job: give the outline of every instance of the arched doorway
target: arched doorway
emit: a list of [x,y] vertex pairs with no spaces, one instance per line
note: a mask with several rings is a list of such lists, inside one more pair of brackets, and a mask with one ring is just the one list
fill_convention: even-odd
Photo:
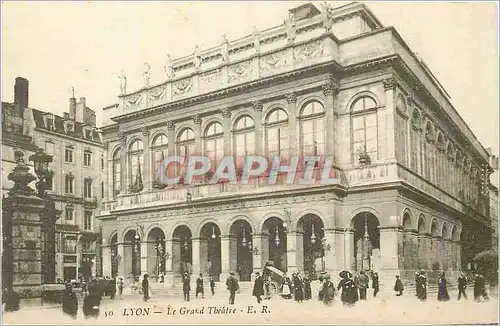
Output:
[[165,275],[166,269],[166,261],[165,238],[165,234],[161,228],[155,226],[149,233],[147,237],[147,262],[148,272],[151,276],[158,276],[162,274]]
[[118,252],[118,248],[117,243],[118,241],[117,234],[114,234],[111,239],[110,244],[110,248],[111,256],[110,254],[111,264],[111,276],[115,278],[118,273],[118,263],[121,257],[119,259]]
[[[321,271],[325,270],[325,262],[324,258],[325,254],[324,241],[324,224],[319,216],[312,214],[307,214],[299,219],[297,226],[297,231],[299,234],[298,241],[302,242],[303,254],[303,270],[309,274],[314,279],[316,279],[316,275]],[[300,248],[300,244],[299,242],[297,247]]]
[[402,263],[404,270],[409,270],[415,268],[414,264],[413,259],[417,254],[415,251],[413,237],[413,231],[411,218],[409,213],[406,210],[403,215],[403,238],[402,247],[403,245],[402,252],[403,252]]
[[378,260],[380,256],[380,239],[379,222],[376,216],[368,212],[363,212],[358,214],[353,218],[352,222],[354,230],[354,250],[355,264],[354,268],[356,271],[367,270],[371,270],[378,266]]
[[[254,245],[251,225],[246,221],[241,219],[236,221],[231,225],[230,232],[230,264],[231,269],[235,268],[239,276],[240,281],[251,281],[251,275],[253,271],[253,258],[252,254]],[[234,261],[236,261],[236,266],[234,266]]]
[[440,249],[440,255],[442,263],[442,269],[446,272],[449,268],[449,249],[447,245],[447,242],[449,235],[448,227],[446,223],[444,223],[442,229],[440,241],[441,241],[439,249]]
[[439,249],[440,243],[438,243],[438,236],[440,236],[440,234],[438,230],[438,226],[437,222],[434,218],[431,223],[431,249],[432,257],[431,266],[431,270],[436,271],[440,270],[439,255]]
[[140,238],[135,230],[130,230],[125,234],[124,241],[124,250],[125,256],[123,260],[125,264],[125,274],[130,277],[131,276],[138,282],[141,272],[141,247]]
[[267,235],[269,244],[267,249],[269,253],[268,260],[272,263],[274,267],[282,271],[287,271],[287,235],[286,230],[281,219],[276,217],[270,217],[264,222],[262,232],[265,235]]
[[418,224],[418,246],[417,250],[418,254],[418,268],[421,269],[427,269],[427,262],[425,252],[425,244],[426,246],[425,239],[426,232],[425,225],[425,221],[422,215],[419,217]]
[[190,229],[186,225],[181,225],[176,228],[173,233],[172,244],[172,250],[173,270],[174,274],[182,275],[185,272],[192,273],[192,234]]
[[211,277],[216,281],[219,281],[219,277],[221,272],[221,232],[218,226],[214,223],[210,222],[205,224],[202,228],[200,232],[200,270],[202,274],[207,275],[207,274]]

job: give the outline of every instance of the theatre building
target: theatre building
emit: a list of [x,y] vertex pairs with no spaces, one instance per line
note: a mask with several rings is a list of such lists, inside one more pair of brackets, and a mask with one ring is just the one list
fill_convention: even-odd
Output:
[[[167,57],[165,81],[156,85],[149,84],[149,66],[145,64],[144,87],[136,91],[127,91],[124,76],[117,104],[104,109],[103,137],[108,149],[107,199],[101,212],[103,275],[120,275],[130,280],[147,272],[153,280],[164,273],[166,285],[178,279],[184,271],[223,280],[233,270],[241,281],[248,281],[269,262],[283,272],[304,271],[374,270],[391,281],[397,273],[405,279],[413,278],[415,270],[446,271],[452,274],[469,263],[474,255],[491,244],[488,191],[489,155],[454,108],[448,95],[420,58],[415,55],[393,27],[384,27],[366,6],[354,3],[342,7],[318,9],[310,3],[290,10],[286,23],[231,41],[223,37],[219,45],[205,50],[193,45],[194,53],[180,58]],[[176,155],[187,156],[200,153],[216,161],[224,156],[235,156],[238,174],[243,166],[241,158],[247,155],[288,157],[314,155],[333,156],[339,183],[326,185],[285,184],[282,174],[274,185],[266,177],[253,179],[247,184],[197,182],[190,185],[165,186],[159,182],[158,169],[163,158]]]

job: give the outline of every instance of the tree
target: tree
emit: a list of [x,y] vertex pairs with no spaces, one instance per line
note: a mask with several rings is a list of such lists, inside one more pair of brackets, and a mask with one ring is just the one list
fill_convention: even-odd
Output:
[[472,259],[476,263],[478,272],[480,272],[484,277],[486,282],[490,283],[490,285],[496,285],[498,281],[498,254],[497,250],[493,249],[489,249],[479,253]]

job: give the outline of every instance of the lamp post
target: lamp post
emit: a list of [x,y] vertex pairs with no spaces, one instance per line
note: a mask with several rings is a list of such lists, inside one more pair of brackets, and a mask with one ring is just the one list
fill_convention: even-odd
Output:
[[157,263],[157,275],[164,272],[165,262],[165,258],[166,254],[165,253],[165,249],[164,238],[159,236],[156,240],[155,244],[155,248]]
[[35,153],[29,157],[29,160],[33,162],[35,173],[38,178],[36,185],[38,198],[39,197],[45,201],[45,207],[43,213],[41,214],[42,226],[42,239],[44,240],[42,244],[42,283],[55,283],[55,272],[56,258],[55,245],[56,239],[55,224],[61,213],[61,211],[55,209],[55,202],[48,196],[46,192],[49,188],[49,182],[52,175],[48,165],[53,160],[52,156],[45,153],[42,149],[38,149]]

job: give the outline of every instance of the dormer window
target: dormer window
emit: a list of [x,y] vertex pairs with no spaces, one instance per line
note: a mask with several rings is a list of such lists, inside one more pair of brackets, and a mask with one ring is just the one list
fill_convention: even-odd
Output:
[[44,116],[44,123],[46,128],[50,131],[55,131],[55,119],[53,114],[48,114]]
[[87,139],[93,139],[93,136],[92,129],[88,128],[85,128],[84,131],[84,137]]
[[68,134],[70,134],[74,132],[74,126],[73,122],[69,121],[66,121],[64,125],[65,131]]

